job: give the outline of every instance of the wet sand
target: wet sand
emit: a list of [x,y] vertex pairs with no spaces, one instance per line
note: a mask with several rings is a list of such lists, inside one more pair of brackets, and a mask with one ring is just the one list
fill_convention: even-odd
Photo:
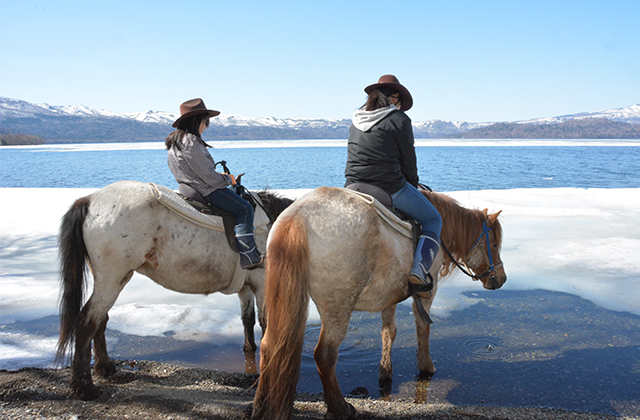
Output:
[[[446,318],[434,317],[431,338],[431,353],[438,371],[430,381],[416,380],[415,357],[416,342],[413,317],[408,307],[400,306],[398,312],[398,335],[393,349],[394,378],[391,390],[379,390],[377,372],[380,349],[380,319],[378,314],[357,313],[353,315],[349,333],[342,346],[337,371],[343,392],[365,400],[400,406],[408,403],[424,407],[463,407],[516,409],[526,407],[566,410],[640,419],[640,316],[606,310],[573,295],[546,291],[499,291],[470,292],[479,302],[467,309],[453,312]],[[114,359],[155,361],[232,373],[256,372],[256,358],[246,358],[237,344],[223,346],[175,340],[170,337],[139,337],[108,331],[111,355]],[[308,325],[299,388],[300,395],[317,395],[322,390],[311,354],[319,331],[319,325]],[[57,319],[45,319],[11,327],[42,334],[48,330],[55,331]],[[517,418],[509,416],[485,418]]]

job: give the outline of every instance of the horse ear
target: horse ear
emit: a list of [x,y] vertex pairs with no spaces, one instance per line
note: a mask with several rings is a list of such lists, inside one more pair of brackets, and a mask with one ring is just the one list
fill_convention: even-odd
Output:
[[489,225],[490,226],[492,226],[496,221],[498,217],[502,210],[500,210],[494,214],[488,215]]
[[483,215],[484,213],[485,218],[488,217],[488,210],[486,207],[483,211],[482,209]]

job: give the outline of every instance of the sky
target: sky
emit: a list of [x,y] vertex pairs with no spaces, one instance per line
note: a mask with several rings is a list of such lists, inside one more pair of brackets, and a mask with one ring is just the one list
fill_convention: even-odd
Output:
[[512,121],[618,108],[640,103],[640,4],[637,0],[409,1],[224,1],[140,1],[0,0],[0,96],[53,105],[80,105],[117,112],[158,111],[178,112],[181,102],[200,96],[209,107],[227,113],[255,117],[347,119],[366,99],[363,89],[384,74],[395,74],[414,96],[414,107],[407,113],[414,121],[441,120],[479,122]]

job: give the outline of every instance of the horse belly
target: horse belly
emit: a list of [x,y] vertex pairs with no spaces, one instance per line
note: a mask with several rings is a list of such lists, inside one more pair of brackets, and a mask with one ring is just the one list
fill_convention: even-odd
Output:
[[239,269],[238,256],[231,249],[223,233],[203,229],[185,221],[177,220],[167,230],[164,234],[158,237],[157,244],[148,252],[146,261],[136,270],[164,287],[183,293],[208,294],[226,289],[238,274]]

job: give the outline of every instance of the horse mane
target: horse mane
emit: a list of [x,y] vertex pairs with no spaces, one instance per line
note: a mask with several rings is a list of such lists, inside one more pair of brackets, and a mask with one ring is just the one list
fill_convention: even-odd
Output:
[[[443,221],[443,227],[441,237],[441,241],[458,261],[462,260],[470,250],[482,232],[481,228],[482,224],[486,217],[482,210],[474,209],[469,209],[462,206],[454,199],[444,194],[421,190],[422,192],[441,214]],[[456,267],[454,261],[445,254],[440,274],[443,278],[451,274]],[[496,240],[498,244],[502,244],[502,227],[497,219],[493,227]]]
[[280,214],[295,201],[281,196],[275,193],[271,192],[267,190],[264,190],[257,193],[262,202],[263,209],[271,221],[275,221]]

